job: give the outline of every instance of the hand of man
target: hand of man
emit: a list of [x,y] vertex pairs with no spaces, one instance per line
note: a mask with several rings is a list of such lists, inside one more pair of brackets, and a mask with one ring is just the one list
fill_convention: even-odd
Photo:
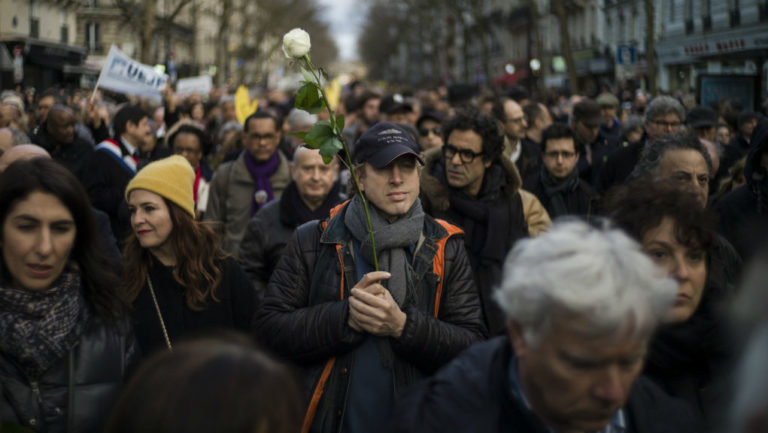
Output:
[[378,336],[389,336],[397,338],[401,335],[407,318],[392,297],[389,291],[380,284],[381,281],[390,277],[389,273],[381,271],[375,271],[367,274],[353,287],[349,301],[350,308],[349,323],[351,327],[359,326],[362,330]]

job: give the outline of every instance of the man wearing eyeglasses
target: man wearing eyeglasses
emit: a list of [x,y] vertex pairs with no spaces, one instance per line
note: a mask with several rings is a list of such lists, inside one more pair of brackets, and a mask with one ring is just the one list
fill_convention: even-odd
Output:
[[579,160],[579,153],[576,149],[573,129],[568,126],[557,122],[545,129],[542,134],[543,163],[539,175],[525,180],[524,188],[534,193],[545,207],[552,219],[566,215],[579,215],[588,216],[592,214],[597,204],[597,194],[589,184],[579,177],[576,167]]
[[674,134],[680,132],[685,118],[685,109],[679,101],[670,96],[656,96],[645,109],[644,125],[645,133],[639,142],[629,144],[625,147],[620,148],[608,155],[596,178],[594,185],[599,193],[604,193],[613,186],[624,183],[636,166],[642,152],[650,140]]
[[278,198],[291,181],[291,176],[288,160],[278,148],[281,139],[282,119],[275,114],[264,111],[258,111],[246,119],[242,138],[245,148],[235,160],[223,164],[218,168],[211,181],[210,196],[204,220],[216,221],[223,225],[224,234],[222,238],[222,246],[224,250],[236,257],[249,220],[260,208],[273,199]]
[[[444,146],[440,149],[434,149],[425,153],[425,166],[421,173],[422,201],[425,212],[436,218],[441,218],[464,229],[466,246],[483,306],[485,321],[491,335],[503,333],[506,327],[503,315],[491,298],[492,290],[499,280],[505,256],[517,240],[530,235],[520,191],[521,180],[513,161],[503,156],[503,135],[495,119],[471,107],[458,112],[443,124]],[[531,195],[543,214],[547,214],[539,202]]]

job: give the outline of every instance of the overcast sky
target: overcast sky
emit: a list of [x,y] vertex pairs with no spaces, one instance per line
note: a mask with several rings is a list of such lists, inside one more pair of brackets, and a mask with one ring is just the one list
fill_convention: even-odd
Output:
[[357,59],[356,44],[358,32],[364,17],[365,2],[358,0],[318,0],[325,11],[325,17],[330,25],[330,32],[335,38],[340,51],[341,60],[350,60]]

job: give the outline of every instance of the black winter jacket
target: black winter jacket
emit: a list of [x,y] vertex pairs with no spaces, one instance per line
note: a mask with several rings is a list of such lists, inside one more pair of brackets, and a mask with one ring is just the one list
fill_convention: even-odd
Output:
[[32,381],[4,354],[0,353],[0,421],[16,423],[34,431],[53,433],[63,432],[72,433],[92,433],[101,432],[105,421],[121,389],[125,375],[138,361],[137,347],[132,334],[103,324],[100,320],[92,316],[81,337],[70,350],[68,355],[62,358],[37,381]]
[[65,146],[56,145],[47,130],[47,126],[44,122],[37,130],[35,134],[31,137],[31,141],[48,151],[53,159],[67,168],[76,178],[82,182],[86,173],[86,163],[90,156],[94,151],[93,146],[76,134],[72,143]]
[[[354,350],[363,342],[365,335],[348,326],[349,292],[357,281],[350,245],[352,236],[344,224],[345,208],[330,220],[326,229],[317,221],[308,222],[297,229],[268,285],[266,295],[255,319],[257,335],[271,349],[303,367],[308,393],[312,393],[328,360],[336,358],[316,413],[311,432],[338,432],[343,416],[350,372],[354,365]],[[401,337],[388,339],[394,356],[392,367],[396,396],[407,386],[432,373],[474,342],[485,336],[478,295],[473,282],[469,262],[460,236],[452,236],[446,242],[443,284],[437,319],[434,314],[438,276],[432,272],[438,241],[448,235],[446,229],[429,217],[425,215],[423,234],[425,239],[413,258],[413,286],[409,285],[402,309],[408,316]],[[343,282],[343,295],[339,292]]]
[[[489,341],[476,344],[441,370],[433,377],[416,388],[396,407],[391,432],[488,433],[504,432],[527,433],[546,433],[551,432],[535,414],[520,403],[510,390],[508,370],[513,351],[508,337],[498,337]],[[698,433],[702,431],[700,423],[689,406],[664,394],[657,386],[641,376],[635,381],[625,408],[627,419],[627,433]]]
[[[444,168],[442,155],[439,149],[427,151],[424,156],[425,166],[421,173],[421,198],[425,213],[435,218],[443,219],[465,230],[467,248],[475,280],[481,299],[485,323],[490,335],[498,335],[506,332],[507,325],[503,314],[491,297],[494,287],[500,282],[501,272],[506,255],[518,240],[529,235],[527,223],[519,190],[522,183],[515,165],[507,158],[503,158],[498,162],[494,162],[486,172],[480,192],[475,199],[470,199],[464,194],[448,186],[444,174],[440,174]],[[484,207],[488,209],[488,215],[485,226],[458,211],[454,203],[456,196],[461,196],[472,202],[472,207],[479,209]],[[496,188],[489,181],[491,169],[501,171],[503,176],[500,187]]]

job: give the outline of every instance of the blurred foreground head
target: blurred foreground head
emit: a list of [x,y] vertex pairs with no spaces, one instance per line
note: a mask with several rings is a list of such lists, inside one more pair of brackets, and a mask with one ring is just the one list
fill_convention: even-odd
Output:
[[150,433],[154,432],[175,433],[218,432],[241,433],[279,433],[298,432],[303,418],[302,400],[299,384],[286,367],[255,348],[244,338],[237,337],[226,340],[203,339],[174,346],[173,352],[161,352],[147,360],[138,370],[126,387],[112,413],[105,431],[109,433]]

